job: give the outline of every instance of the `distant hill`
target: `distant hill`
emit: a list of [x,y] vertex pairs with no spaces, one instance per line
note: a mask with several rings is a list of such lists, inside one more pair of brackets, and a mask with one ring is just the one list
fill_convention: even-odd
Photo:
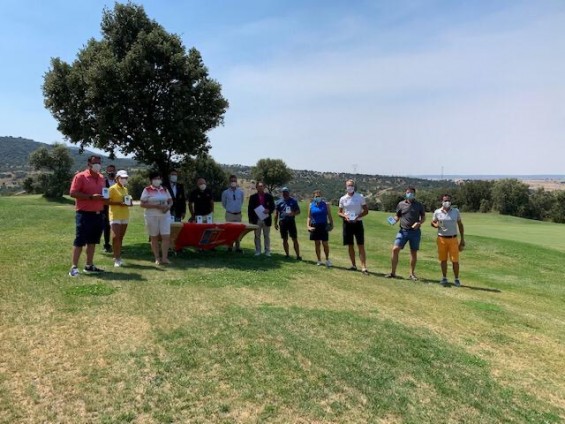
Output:
[[[300,199],[309,199],[314,189],[321,189],[324,197],[335,202],[343,195],[346,179],[352,179],[356,181],[359,191],[370,197],[376,198],[389,191],[401,192],[408,186],[413,186],[420,190],[431,190],[439,188],[454,187],[455,183],[448,181],[441,181],[412,177],[391,176],[329,172],[323,172],[307,170],[293,170],[293,178],[288,184],[292,195]],[[52,145],[18,137],[5,137],[0,137],[0,183],[5,184],[15,191],[20,187],[23,180],[30,171],[28,160],[30,153],[42,147],[52,148]],[[236,174],[240,180],[244,180],[247,188],[252,189],[252,166],[227,164],[220,165],[229,174]],[[110,160],[107,156],[101,155],[103,159],[103,166],[112,163],[119,169],[131,170],[143,166],[131,159],[118,159]],[[86,158],[93,153],[87,150],[80,154],[78,147],[68,146],[74,161],[73,170],[80,170],[85,168]]]
[[[0,136],[0,172],[10,172],[21,171],[26,172],[31,170],[28,164],[29,155],[34,151],[42,147],[52,148],[51,144],[42,143],[32,140],[19,137]],[[94,154],[93,152],[86,150],[80,155],[79,148],[74,146],[68,146],[69,150],[74,161],[73,170],[80,170],[84,168],[88,156]],[[129,169],[140,166],[135,160],[130,159],[118,158],[111,160],[106,156],[102,155],[104,164],[114,163],[118,169]]]

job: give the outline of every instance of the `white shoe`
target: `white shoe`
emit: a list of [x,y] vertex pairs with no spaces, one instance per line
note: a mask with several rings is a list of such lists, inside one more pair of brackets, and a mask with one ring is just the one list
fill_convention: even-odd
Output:
[[271,257],[271,253],[267,251],[266,253],[265,251],[265,256],[270,257]]
[[261,252],[255,252],[254,256],[260,256],[261,254]]
[[328,268],[332,267],[332,262],[329,260],[326,261],[326,265]]
[[318,266],[322,266],[324,264],[320,261],[317,261],[316,265]]

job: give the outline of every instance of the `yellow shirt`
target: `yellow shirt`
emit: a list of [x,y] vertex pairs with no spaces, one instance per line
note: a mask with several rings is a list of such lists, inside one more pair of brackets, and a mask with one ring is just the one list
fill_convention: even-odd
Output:
[[[109,221],[118,220],[124,220],[129,219],[129,207],[124,205],[109,205]],[[124,199],[124,196],[128,195],[128,191],[126,187],[122,187],[116,183],[109,188],[109,198],[110,202],[118,202],[123,203]]]

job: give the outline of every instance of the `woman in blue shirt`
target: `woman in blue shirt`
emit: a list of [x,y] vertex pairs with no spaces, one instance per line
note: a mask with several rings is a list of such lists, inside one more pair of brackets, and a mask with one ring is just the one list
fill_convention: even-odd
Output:
[[323,265],[321,258],[321,245],[323,245],[326,260],[325,263],[327,267],[331,267],[332,263],[329,259],[329,245],[328,243],[329,233],[333,228],[333,219],[331,213],[330,206],[322,199],[320,190],[315,190],[313,193],[313,198],[310,204],[307,221],[307,228],[310,233],[310,240],[315,241],[315,250],[317,257],[317,265],[319,266]]

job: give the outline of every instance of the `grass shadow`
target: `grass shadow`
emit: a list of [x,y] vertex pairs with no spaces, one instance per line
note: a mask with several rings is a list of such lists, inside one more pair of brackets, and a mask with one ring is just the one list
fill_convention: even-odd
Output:
[[101,280],[108,281],[146,281],[148,280],[138,273],[127,273],[129,272],[124,273],[120,272],[120,273],[109,271],[99,274],[80,274],[90,278],[97,278]]

